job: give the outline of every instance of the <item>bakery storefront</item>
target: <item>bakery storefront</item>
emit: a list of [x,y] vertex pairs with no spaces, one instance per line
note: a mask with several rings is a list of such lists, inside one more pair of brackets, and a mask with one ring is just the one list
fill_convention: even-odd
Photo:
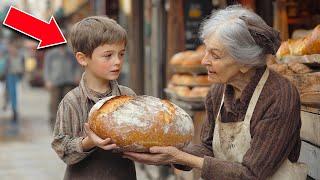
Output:
[[[268,67],[279,73],[291,81],[297,88],[300,94],[301,102],[301,117],[302,121],[301,134],[302,144],[299,161],[306,163],[309,167],[308,179],[320,179],[320,88],[320,1],[314,0],[307,1],[289,0],[277,0],[275,1],[239,1],[239,2],[252,9],[257,13],[271,26],[280,31],[282,42],[281,46],[277,53],[276,57],[268,61]],[[205,50],[200,41],[197,34],[200,23],[211,11],[212,9],[219,8],[232,3],[227,1],[210,1],[210,3],[203,1],[199,2],[193,1],[182,2],[178,1],[172,2],[169,1],[168,15],[167,20],[167,41],[166,45],[167,54],[166,69],[167,79],[164,91],[167,98],[187,111],[193,118],[195,129],[195,136],[192,143],[199,143],[200,138],[201,125],[205,115],[203,102],[210,87],[210,83],[207,79],[206,69],[201,66],[201,60],[204,55]],[[177,171],[178,176],[186,177],[191,175]],[[199,172],[193,172],[193,178],[197,179],[199,176]]]

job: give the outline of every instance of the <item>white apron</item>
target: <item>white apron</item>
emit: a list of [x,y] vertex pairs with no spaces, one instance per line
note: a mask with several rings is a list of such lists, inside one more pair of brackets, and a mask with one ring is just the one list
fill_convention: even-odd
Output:
[[[255,90],[251,99],[245,116],[244,121],[236,122],[222,123],[220,113],[224,100],[224,93],[223,95],[220,107],[217,116],[215,123],[215,127],[213,137],[213,141],[212,143],[214,156],[219,159],[235,162],[242,163],[243,157],[250,147],[251,138],[250,129],[250,123],[253,112],[260,95],[265,83],[268,78],[270,70],[266,69]],[[286,159],[276,172],[270,177],[267,179],[274,180],[305,180],[307,176],[307,172],[308,170],[306,165],[302,163],[293,163]]]

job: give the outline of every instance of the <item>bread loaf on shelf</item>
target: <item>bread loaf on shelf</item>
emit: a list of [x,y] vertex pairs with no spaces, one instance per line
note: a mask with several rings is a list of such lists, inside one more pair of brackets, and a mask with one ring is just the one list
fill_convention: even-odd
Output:
[[201,62],[203,57],[204,57],[204,53],[199,50],[199,52],[197,51],[193,51],[190,50],[186,51],[180,52],[176,54],[170,59],[169,64],[171,65],[184,67],[188,68],[189,67],[197,67],[201,66]]
[[180,74],[174,74],[171,79],[171,83],[175,84],[176,85],[194,86],[207,86],[211,85],[211,83],[208,79],[208,75],[198,75]]
[[169,83],[168,88],[171,92],[176,94],[177,95],[181,97],[194,98],[205,98],[210,88],[211,87],[196,87],[190,88],[186,86],[177,86]]
[[320,25],[319,25],[314,28],[312,32],[305,37],[304,38],[296,39],[290,39],[287,41],[282,43],[280,47],[277,52],[277,58],[281,59],[283,57],[287,55],[291,55],[298,56],[316,54],[320,54]]
[[194,129],[192,120],[186,112],[172,103],[166,100],[161,100],[157,98],[149,96],[139,96],[135,97],[127,96],[114,96],[103,99],[94,105],[89,114],[89,123],[90,127],[101,139],[110,138],[119,146],[122,151],[147,152],[151,146],[174,146],[180,148],[187,144],[192,138]]
[[192,88],[192,89],[189,94],[189,97],[196,97],[194,98],[200,97],[205,98],[207,95],[209,91],[210,87],[196,87]]
[[300,98],[302,103],[305,104],[311,104],[320,106],[320,72],[317,72],[313,73],[301,74],[283,75],[292,82],[297,88],[300,94]]

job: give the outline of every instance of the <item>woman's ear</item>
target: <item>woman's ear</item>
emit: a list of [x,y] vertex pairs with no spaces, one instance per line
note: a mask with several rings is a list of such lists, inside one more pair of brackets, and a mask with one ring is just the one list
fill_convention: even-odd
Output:
[[240,68],[240,72],[243,73],[243,74],[248,72],[251,68],[252,67],[245,66],[241,66]]
[[88,59],[84,53],[80,52],[76,52],[75,56],[79,64],[84,67],[87,66],[88,62],[87,63]]

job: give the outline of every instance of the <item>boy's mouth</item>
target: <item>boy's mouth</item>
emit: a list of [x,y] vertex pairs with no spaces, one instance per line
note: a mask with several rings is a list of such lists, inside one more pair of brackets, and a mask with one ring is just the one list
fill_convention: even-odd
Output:
[[110,72],[115,73],[117,73],[121,70],[118,69],[114,70],[110,71]]

